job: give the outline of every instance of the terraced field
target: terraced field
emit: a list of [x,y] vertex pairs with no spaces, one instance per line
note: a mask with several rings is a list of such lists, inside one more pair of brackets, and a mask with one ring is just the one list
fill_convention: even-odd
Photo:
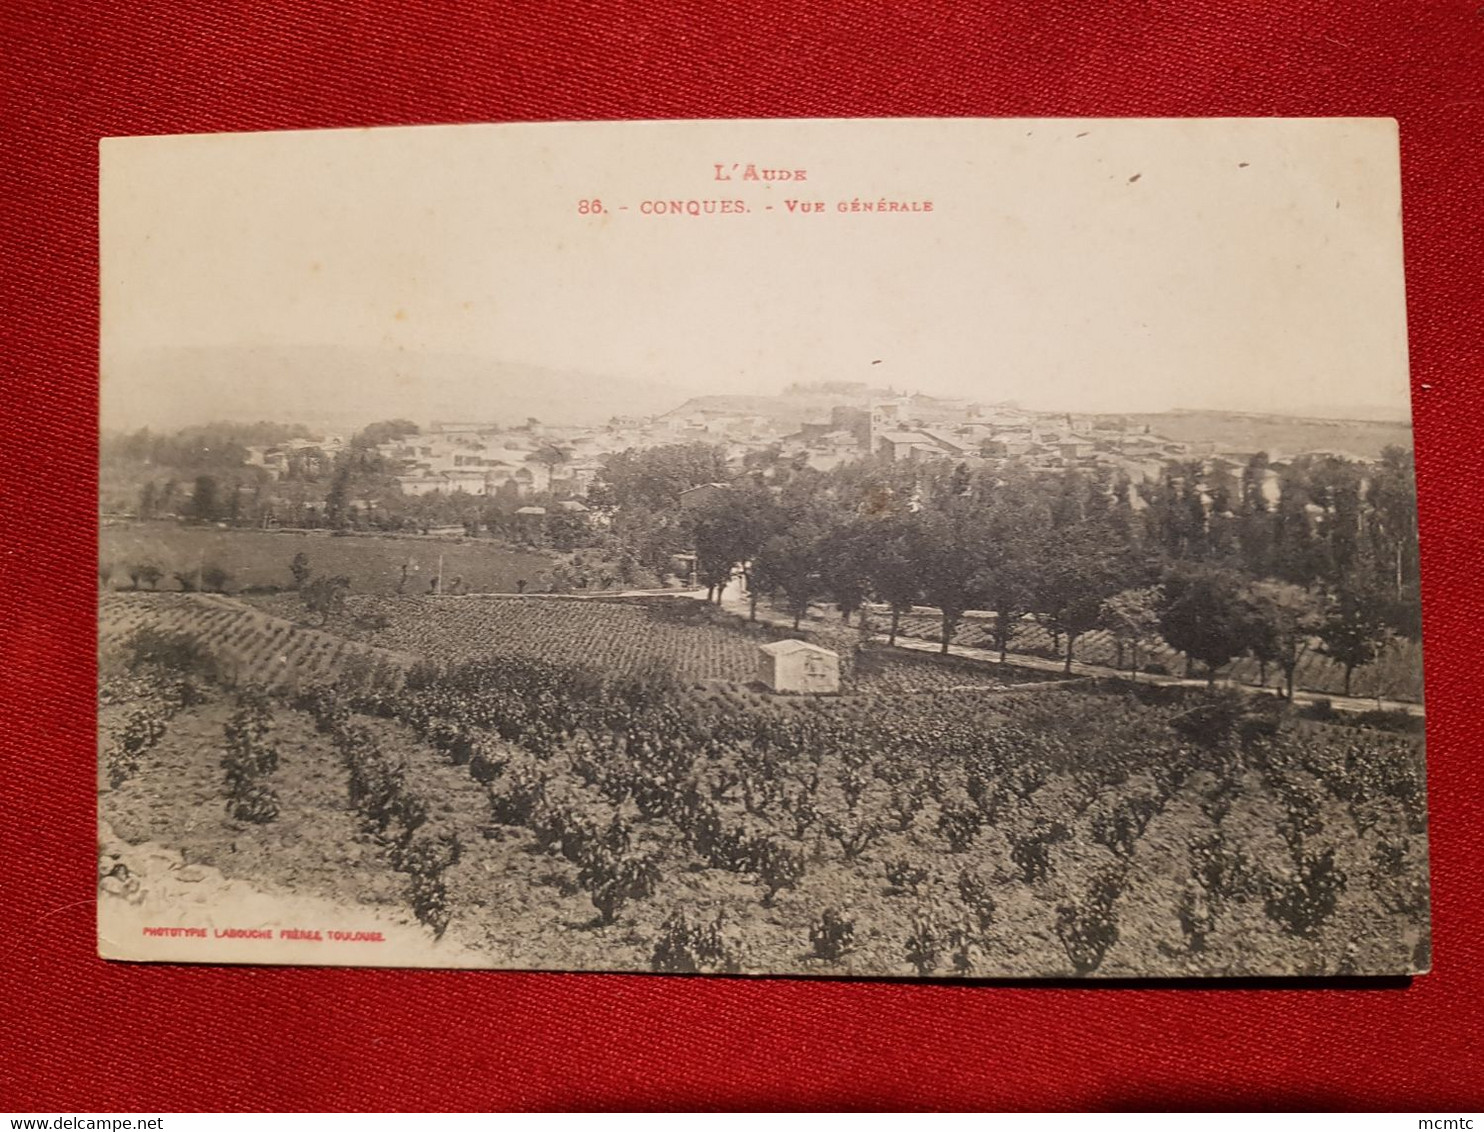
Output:
[[267,614],[221,594],[107,593],[99,598],[100,668],[118,659],[133,632],[146,626],[165,632],[183,631],[203,642],[215,658],[223,680],[229,684],[257,683],[276,688],[307,681],[332,681],[345,678],[349,672],[382,672],[389,683],[416,660],[413,656],[390,649],[370,647]]

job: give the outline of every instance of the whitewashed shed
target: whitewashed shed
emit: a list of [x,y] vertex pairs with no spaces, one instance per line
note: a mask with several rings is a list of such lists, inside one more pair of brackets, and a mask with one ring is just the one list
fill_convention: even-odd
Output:
[[838,653],[802,640],[790,639],[761,646],[759,652],[758,679],[773,692],[834,694],[840,691],[840,666]]

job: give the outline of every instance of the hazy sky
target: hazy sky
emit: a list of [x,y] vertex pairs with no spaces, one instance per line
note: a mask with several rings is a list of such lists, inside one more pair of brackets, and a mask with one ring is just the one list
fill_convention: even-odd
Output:
[[[101,175],[104,420],[145,417],[173,401],[182,377],[159,358],[186,349],[192,359],[192,413],[273,391],[264,369],[296,351],[352,359],[294,379],[300,401],[355,402],[371,420],[394,398],[432,396],[442,355],[662,385],[683,392],[775,392],[792,381],[863,380],[946,395],[1095,411],[1204,407],[1273,412],[1388,408],[1408,417],[1396,137],[1390,121],[914,121],[580,124],[390,129],[108,140]],[[644,215],[643,201],[743,201],[745,215]],[[932,212],[839,212],[840,201],[931,201]],[[742,181],[746,163],[808,172],[803,184]],[[397,361],[358,378],[355,357]],[[492,405],[471,406],[471,417],[499,413],[500,387],[491,384]],[[824,202],[825,212],[788,212],[786,200]],[[601,199],[603,215],[580,214],[579,200]],[[718,161],[734,180],[715,180]]]

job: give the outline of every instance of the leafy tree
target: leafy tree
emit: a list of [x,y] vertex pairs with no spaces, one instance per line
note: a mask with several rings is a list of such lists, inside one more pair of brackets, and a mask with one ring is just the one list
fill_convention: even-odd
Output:
[[722,599],[722,592],[737,566],[752,559],[771,535],[776,532],[782,520],[767,493],[756,489],[739,489],[707,503],[689,516],[688,524],[692,534],[698,580],[714,591],[718,605]]
[[1205,665],[1209,684],[1214,684],[1217,671],[1246,650],[1251,638],[1251,616],[1240,576],[1230,571],[1204,566],[1187,566],[1172,571],[1165,577],[1159,615],[1161,635],[1173,647]]
[[137,590],[143,585],[153,590],[164,576],[162,568],[153,563],[146,562],[131,565],[128,570],[133,588]]
[[1067,543],[1055,549],[1039,571],[1034,589],[1037,605],[1051,630],[1066,635],[1065,673],[1071,674],[1076,640],[1098,626],[1103,600],[1118,587],[1111,561],[1083,530],[1052,536]]
[[870,552],[867,541],[871,534],[862,522],[848,521],[834,524],[826,533],[821,544],[822,578],[825,589],[834,600],[845,624],[864,604],[871,585],[868,563]]
[[759,591],[766,593],[781,591],[785,595],[787,609],[793,618],[793,628],[797,630],[812,601],[823,592],[823,583],[819,569],[821,534],[818,528],[806,522],[797,522],[768,539],[754,560],[752,574],[753,583]]
[[1344,668],[1344,695],[1350,696],[1354,670],[1376,660],[1386,641],[1386,627],[1378,597],[1373,591],[1346,590],[1340,591],[1319,626],[1320,652],[1339,663]]
[[1160,626],[1159,611],[1163,598],[1163,591],[1157,586],[1126,589],[1105,599],[1100,606],[1099,623],[1115,638],[1121,651],[1127,650],[1130,674],[1137,678],[1140,647],[1158,639]]
[[1277,581],[1266,580],[1253,583],[1250,588],[1251,606],[1257,625],[1257,632],[1252,647],[1259,660],[1266,658],[1278,664],[1283,674],[1287,698],[1292,701],[1296,668],[1314,635],[1320,630],[1322,623],[1321,603],[1313,594],[1301,587]]
[[624,508],[638,504],[657,512],[675,508],[680,493],[688,488],[711,482],[726,482],[730,477],[724,451],[715,445],[697,443],[665,445],[644,449],[629,449],[605,458],[600,474],[599,503]]
[[328,525],[333,529],[342,529],[346,523],[346,516],[351,496],[351,489],[355,466],[355,457],[354,450],[348,449],[343,451],[337,456],[330,484],[325,497],[325,509]]
[[916,562],[916,531],[913,517],[906,515],[890,515],[883,519],[871,521],[865,530],[863,545],[865,550],[865,566],[872,594],[890,608],[889,644],[895,644],[901,615],[911,610],[921,597],[921,581]]
[[539,464],[547,469],[547,489],[549,490],[557,468],[567,463],[572,457],[572,448],[555,443],[543,443],[526,458],[528,462]]
[[214,522],[219,516],[219,487],[216,479],[209,475],[200,475],[195,480],[190,506],[190,514],[200,522]]
[[926,602],[940,609],[941,625],[940,653],[948,654],[954,630],[964,614],[980,597],[979,585],[988,554],[982,517],[975,515],[972,502],[966,499],[954,499],[941,509],[918,513],[914,558]]
[[372,423],[361,430],[352,438],[352,446],[368,449],[375,448],[382,444],[420,434],[419,427],[411,421],[401,418]]
[[225,591],[230,579],[230,573],[216,563],[203,568],[201,572],[201,587],[204,591],[220,593]]

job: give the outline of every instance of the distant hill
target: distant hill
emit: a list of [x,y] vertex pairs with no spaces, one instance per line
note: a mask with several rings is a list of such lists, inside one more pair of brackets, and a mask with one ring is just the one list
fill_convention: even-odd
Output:
[[1316,450],[1333,451],[1356,458],[1376,459],[1386,446],[1413,447],[1410,422],[1297,417],[1204,410],[1177,410],[1160,413],[1121,414],[1116,416],[1136,428],[1148,425],[1153,432],[1173,440],[1194,443],[1212,442],[1220,448],[1268,452],[1274,459]]
[[618,379],[465,355],[330,347],[240,347],[163,349],[105,361],[102,388],[103,421],[106,428],[171,430],[212,421],[296,420],[327,431],[347,431],[381,419],[484,421],[517,424],[532,416],[550,423],[594,425],[617,415],[647,416],[665,411],[694,391],[665,383]]

